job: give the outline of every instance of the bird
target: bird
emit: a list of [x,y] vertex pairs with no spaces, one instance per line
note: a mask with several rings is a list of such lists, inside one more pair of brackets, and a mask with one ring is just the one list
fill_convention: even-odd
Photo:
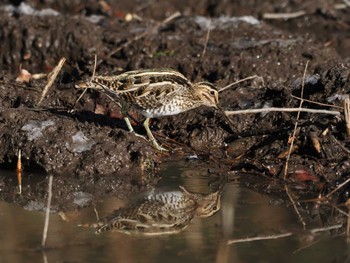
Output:
[[119,75],[109,76],[93,76],[90,80],[81,82],[76,85],[76,88],[85,89],[89,88],[102,91],[109,97],[121,106],[121,112],[130,131],[135,133],[127,114],[130,108],[135,110],[146,118],[143,124],[148,136],[154,147],[160,151],[168,151],[159,145],[153,135],[149,127],[149,122],[151,118],[174,115],[202,106],[215,108],[219,108],[219,96],[218,89],[211,83],[203,81],[202,82],[192,83],[182,74],[172,69],[164,68],[156,69],[144,69],[125,72]]
[[98,234],[108,231],[117,231],[129,234],[157,235],[177,233],[185,229],[190,224],[194,217],[207,217],[211,216],[221,209],[221,192],[219,191],[209,194],[201,194],[188,192],[184,187],[180,186],[180,190],[168,191],[156,191],[154,190],[142,195],[127,205],[113,212],[113,213],[97,223],[89,225],[88,226],[96,229],[95,233]]

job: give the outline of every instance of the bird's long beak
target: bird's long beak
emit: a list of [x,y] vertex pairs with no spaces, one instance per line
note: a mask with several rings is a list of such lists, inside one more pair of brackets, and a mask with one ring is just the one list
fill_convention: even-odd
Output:
[[229,118],[226,114],[224,110],[220,107],[222,106],[217,105],[217,109],[221,112],[225,119],[227,123],[230,128],[231,132],[235,133],[233,127],[234,129],[234,124]]

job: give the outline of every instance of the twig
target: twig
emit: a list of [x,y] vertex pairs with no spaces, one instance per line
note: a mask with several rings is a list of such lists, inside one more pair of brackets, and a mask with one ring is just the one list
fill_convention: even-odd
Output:
[[277,239],[291,236],[294,234],[291,232],[286,232],[288,233],[274,235],[260,236],[256,237],[252,237],[237,239],[230,240],[226,243],[229,245],[237,243],[241,243],[246,242],[257,241],[266,240]]
[[288,13],[264,13],[263,15],[263,19],[286,19],[284,20],[296,18],[306,15],[306,12],[302,10],[303,11],[299,11]]
[[[296,119],[292,136],[292,139],[289,150],[286,160],[283,178],[285,180],[287,179],[288,169],[289,160],[292,152],[297,131],[298,123],[300,116],[300,110],[302,107],[304,101],[303,100],[305,80],[306,73],[309,61],[307,61],[305,67],[302,81],[301,90],[301,96],[299,96],[303,99],[300,101],[299,108]],[[289,192],[289,189],[286,183],[285,185],[285,189],[286,193],[288,196],[303,226],[305,228],[306,224],[302,217],[298,208],[295,201]]]
[[116,53],[128,46],[132,43],[144,37],[152,32],[157,31],[158,31],[161,26],[163,26],[181,15],[181,13],[180,12],[176,12],[152,28],[139,35],[137,35],[133,38],[123,44],[108,54],[109,57],[113,56]]
[[291,97],[299,100],[304,100],[302,101],[306,102],[322,106],[331,107],[340,109],[344,109],[344,107],[334,105],[330,104],[322,103],[306,99],[303,99],[297,96],[291,95]]
[[19,191],[18,193],[21,194],[22,192],[22,171],[21,154],[21,149],[19,149],[18,152],[17,169],[17,175]]
[[341,142],[340,141],[336,139],[334,135],[331,135],[331,139],[335,140],[333,141],[337,143],[340,148],[348,154],[350,154],[350,150],[349,150],[343,146]]
[[327,199],[328,198],[334,193],[344,186],[348,183],[350,182],[350,178],[349,178],[342,183],[335,189],[333,190],[324,197],[325,198]]
[[220,93],[225,90],[239,83],[252,79],[259,77],[260,76],[254,75],[252,76],[250,76],[245,78],[232,83],[222,88],[218,91]]
[[46,210],[45,219],[43,234],[42,241],[42,247],[45,247],[47,236],[48,229],[49,223],[50,209],[51,205],[52,193],[52,186],[53,176],[51,175],[49,176],[48,193],[48,197]]
[[297,114],[296,120],[292,136],[292,140],[290,146],[290,150],[287,156],[286,161],[284,172],[283,179],[286,180],[288,171],[288,163],[291,155],[291,151],[292,151],[296,134],[297,130],[298,123],[300,116],[300,114],[304,100],[303,102],[304,87],[305,83],[305,78],[308,65],[309,61],[307,61],[305,67],[302,81],[301,90],[301,96],[300,96],[302,100],[300,102],[299,106],[299,110]]
[[[94,77],[96,72],[97,62],[97,54],[95,54],[94,57],[94,65],[92,77],[91,76],[90,82],[92,81]],[[86,92],[88,89],[89,88],[85,88],[81,95],[78,98],[75,103],[75,105],[77,104]]]
[[207,47],[208,42],[209,40],[211,28],[211,19],[208,20],[208,26],[207,24],[208,30],[206,36],[204,47],[201,57],[202,58],[204,57]]
[[228,115],[247,114],[257,113],[270,112],[304,112],[322,114],[338,115],[342,114],[338,111],[322,110],[318,109],[298,108],[285,108],[273,107],[269,107],[271,108],[251,109],[242,110],[230,111],[226,111],[224,112]]
[[[228,240],[227,243],[229,245],[237,243],[249,242],[254,241],[269,240],[282,238],[291,236],[296,234],[292,232],[285,232],[287,233],[273,235],[261,236],[244,238]],[[313,234],[321,232],[325,232],[327,231],[341,228],[344,225],[340,224],[335,225],[321,228],[317,228],[306,231],[309,232]]]
[[344,98],[344,109],[345,119],[347,135],[350,136],[350,100],[349,96],[346,96],[345,100]]
[[48,81],[46,85],[43,90],[42,94],[38,103],[37,102],[37,106],[40,106],[41,103],[45,97],[49,89],[50,88],[57,77],[62,67],[66,60],[67,59],[63,57],[59,62],[58,64],[48,76]]

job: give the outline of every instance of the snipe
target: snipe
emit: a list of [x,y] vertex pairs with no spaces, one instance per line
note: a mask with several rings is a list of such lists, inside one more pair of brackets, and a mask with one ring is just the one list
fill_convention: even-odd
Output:
[[127,233],[140,233],[146,235],[155,235],[176,233],[186,228],[195,216],[202,217],[208,217],[220,210],[221,202],[220,203],[221,194],[218,192],[206,195],[191,193],[182,187],[181,191],[161,192],[151,192],[145,195],[126,206],[117,210],[111,215],[98,223],[89,226],[95,228],[97,233],[108,231],[117,231]]
[[127,110],[131,107],[146,117],[143,124],[154,147],[161,151],[166,149],[159,146],[152,133],[149,127],[149,122],[150,118],[163,116],[174,115],[202,106],[206,106],[218,108],[218,92],[216,88],[213,84],[206,82],[201,82],[193,84],[180,73],[171,69],[150,69],[148,70],[139,70],[126,72],[120,75],[112,76],[93,76],[90,81],[82,82],[76,85],[77,88],[91,88],[103,91],[111,98],[117,101],[121,106],[121,110],[127,125],[130,131],[134,132],[127,115]]

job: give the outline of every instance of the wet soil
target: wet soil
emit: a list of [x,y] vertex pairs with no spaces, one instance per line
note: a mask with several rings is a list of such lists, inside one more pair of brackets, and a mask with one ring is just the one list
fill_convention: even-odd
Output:
[[[98,59],[96,75],[110,75],[141,68],[174,68],[194,82],[204,80],[212,82],[220,88],[248,76],[257,75],[255,79],[243,82],[220,93],[220,104],[226,111],[270,107],[299,107],[301,101],[292,96],[301,97],[304,70],[307,65],[303,98],[328,105],[319,105],[305,101],[302,107],[341,111],[340,116],[300,113],[292,155],[289,161],[288,177],[293,193],[298,197],[326,195],[347,179],[350,171],[349,157],[349,142],[342,108],[344,96],[350,92],[350,8],[336,1],[294,1],[237,1],[233,4],[227,1],[202,1],[199,5],[186,1],[147,2],[131,1],[124,2],[66,1],[14,1],[0,7],[0,90],[0,130],[1,136],[0,161],[3,168],[15,170],[19,148],[25,170],[54,174],[57,210],[75,208],[67,198],[78,193],[90,193],[100,198],[110,193],[122,197],[155,185],[158,179],[157,172],[165,162],[190,159],[194,166],[205,167],[223,181],[232,179],[237,174],[254,174],[255,180],[242,176],[241,181],[248,187],[278,195],[287,200],[282,181],[290,140],[298,114],[277,112],[230,116],[235,127],[230,127],[220,112],[207,108],[200,108],[177,115],[152,120],[152,129],[158,141],[170,150],[163,154],[155,150],[149,142],[128,132],[117,106],[104,95],[90,90],[77,102],[81,92],[73,87],[78,81],[87,79],[92,76],[95,53]],[[27,187],[21,196],[15,195],[16,180],[4,175],[0,177],[1,199],[26,205],[34,200],[43,203],[46,196],[46,182],[43,178],[35,179],[28,172],[23,181]],[[41,105],[37,105],[47,79],[32,79],[27,82],[20,75],[20,68],[33,73],[50,73],[62,57],[68,59]],[[304,10],[304,15],[290,19],[265,20],[265,13],[289,13]],[[330,196],[337,204],[346,201],[349,195],[346,185]],[[167,22],[163,21],[178,10],[183,14]],[[142,126],[135,123],[137,133],[145,134]],[[131,113],[140,123],[143,117]]]

